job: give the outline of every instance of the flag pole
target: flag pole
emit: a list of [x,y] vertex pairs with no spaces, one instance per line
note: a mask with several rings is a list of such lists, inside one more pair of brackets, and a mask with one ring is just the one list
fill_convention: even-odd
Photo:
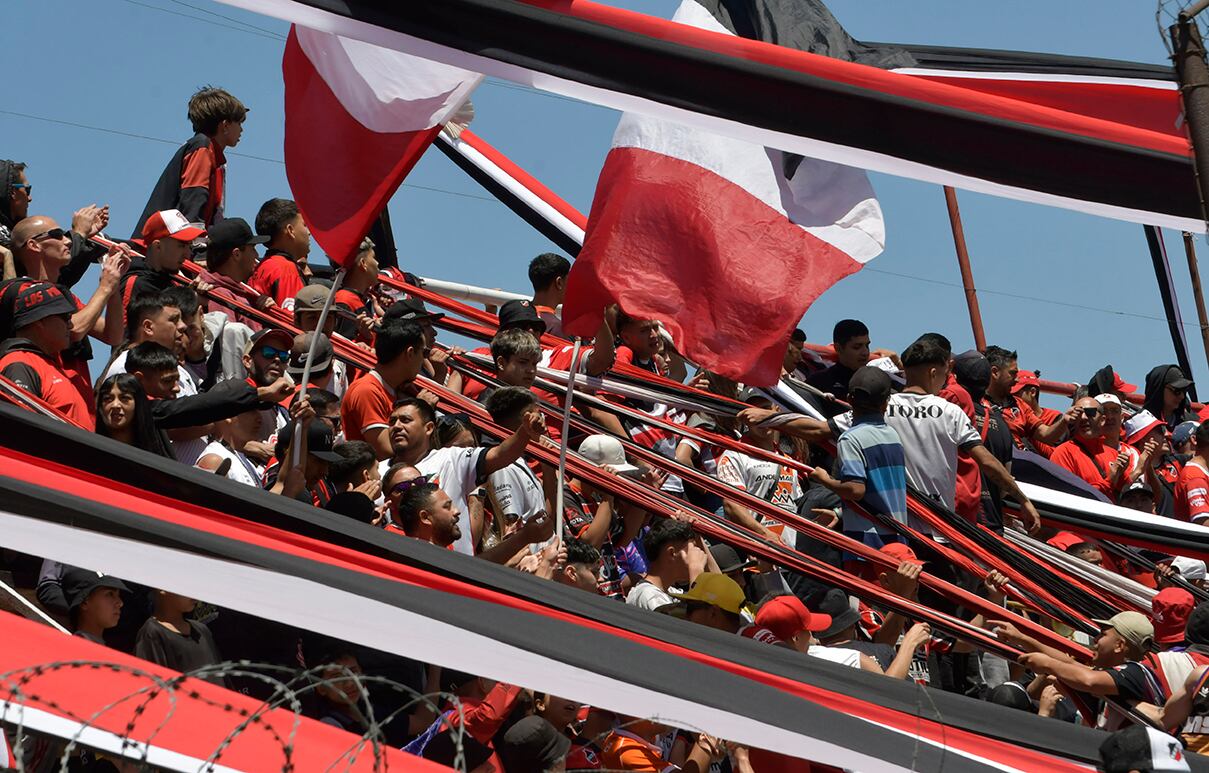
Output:
[[1203,345],[1206,353],[1207,363],[1209,363],[1209,315],[1207,315],[1200,277],[1198,260],[1195,251],[1193,236],[1190,232],[1185,231],[1182,235],[1198,318]]
[[980,309],[973,277],[955,190],[949,186],[944,186],[944,190],[952,232],[968,308],[976,350],[986,351],[986,343]]
[[[346,274],[345,268],[341,267],[334,276],[330,291],[321,310],[316,327],[305,358],[300,386],[301,392],[298,399],[306,399],[306,390],[310,378],[313,358],[317,349],[318,335],[323,330],[335,297]],[[296,466],[300,464],[299,456],[301,449],[301,420],[295,422],[293,442],[292,464]]]
[[556,539],[561,542],[564,525],[564,509],[563,505],[566,461],[570,427],[570,415],[577,374],[582,341],[581,337],[575,337],[573,345],[572,362],[568,376],[565,405],[563,411],[559,463],[557,472],[556,513]]

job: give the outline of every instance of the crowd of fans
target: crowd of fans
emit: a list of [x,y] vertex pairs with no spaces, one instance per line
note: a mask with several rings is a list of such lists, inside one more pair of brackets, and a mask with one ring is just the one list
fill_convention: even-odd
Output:
[[[1038,374],[1019,369],[1017,353],[1001,347],[955,354],[945,336],[927,332],[900,353],[871,349],[871,332],[858,320],[839,321],[824,359],[795,330],[787,342],[781,382],[820,413],[786,415],[763,391],[690,366],[657,323],[614,308],[576,363],[571,347],[543,344],[543,334],[561,335],[559,312],[571,263],[556,254],[537,255],[528,266],[533,298],[504,303],[490,345],[469,354],[437,341],[442,314],[382,283],[403,273],[379,264],[371,239],[362,241],[320,326],[332,283],[309,264],[310,232],[295,202],[280,197],[264,202],[250,223],[224,212],[225,150],[239,143],[247,109],[225,90],[206,88],[188,104],[195,135],[177,152],[156,185],[132,238],[107,249],[97,239],[109,223],[108,206],[84,206],[66,228],[31,207],[32,187],[25,164],[0,160],[0,244],[7,277],[0,287],[0,374],[70,420],[120,443],[436,546],[634,606],[846,666],[958,692],[1063,721],[1120,729],[1134,708],[1199,751],[1209,747],[1209,609],[1172,578],[1204,586],[1205,563],[1177,556],[1157,556],[1158,570],[1142,568],[1079,536],[1047,530],[1012,474],[1012,460],[1029,452],[1087,494],[1136,510],[1199,524],[1209,517],[1209,427],[1187,399],[1191,381],[1174,365],[1160,365],[1146,376],[1143,404],[1111,366],[1095,374],[1064,413],[1041,405]],[[359,674],[387,675],[419,691],[457,696],[462,712],[420,706],[385,731],[397,747],[452,763],[454,725],[464,725],[467,769],[521,772],[568,769],[769,771],[811,769],[774,755],[577,702],[345,644],[81,568],[43,561],[35,574],[38,603],[78,635],[184,672],[232,658],[327,670],[308,711],[319,720],[361,734],[369,701],[383,717],[396,697],[363,688]],[[973,620],[1026,654],[1014,664],[942,636],[928,625],[704,538],[688,504],[824,560],[905,599],[919,599],[921,570],[937,573],[1005,606],[1004,576],[969,579],[925,543],[909,545],[896,523],[933,538],[932,529],[908,511],[909,490],[997,533],[1015,525],[1075,558],[1156,590],[1151,617],[1128,611],[1102,621],[1098,638],[1066,631],[1095,652],[1084,664],[999,620]],[[564,399],[536,384],[539,366],[598,375],[629,366],[747,404],[736,416],[688,412],[651,400],[607,394],[575,411],[601,428],[594,434],[547,425],[540,406]],[[657,467],[630,461],[622,437],[779,508],[810,518],[892,558],[898,569],[887,572]],[[611,475],[607,488],[569,472],[561,493],[555,468],[533,457],[534,448],[564,444]],[[442,410],[421,376],[480,403],[506,436],[487,438],[467,415]],[[620,495],[629,484],[654,487],[687,503],[674,517],[657,517]],[[743,441],[716,445],[667,431],[664,421]],[[360,369],[335,355],[338,337],[370,356],[372,368]],[[71,290],[99,262],[98,289],[86,300]],[[93,360],[90,337],[113,347],[107,363]],[[264,685],[216,676],[225,685],[257,695]],[[813,463],[809,476],[775,458]],[[957,612],[944,598],[924,597],[928,605]],[[25,558],[6,554],[16,577]]]

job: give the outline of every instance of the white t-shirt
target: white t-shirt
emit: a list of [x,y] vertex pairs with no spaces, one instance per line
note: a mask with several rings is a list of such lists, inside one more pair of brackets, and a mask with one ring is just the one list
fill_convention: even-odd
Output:
[[460,513],[461,536],[452,546],[455,551],[468,555],[474,554],[469,521],[468,496],[480,486],[479,472],[488,448],[449,447],[432,450],[415,466],[421,473],[429,477],[431,482],[445,492],[453,501],[453,505]]
[[625,599],[625,603],[647,610],[654,611],[670,604],[675,603],[675,599],[663,590],[652,583],[647,581],[642,581],[632,587]]
[[522,459],[488,476],[488,483],[492,497],[500,515],[517,515],[523,521],[527,521],[544,508],[545,503],[543,490],[537,478]]
[[[797,474],[793,469],[731,450],[725,450],[717,460],[717,478],[723,482],[741,489],[782,509],[796,513],[798,501],[803,495]],[[788,545],[796,545],[796,533],[791,527],[765,523]]]
[[219,441],[211,441],[204,449],[199,458],[212,454],[223,459],[231,459],[231,465],[225,477],[231,480],[258,488],[262,486],[264,467],[256,464],[243,454],[234,452]]
[[808,649],[807,655],[842,665],[860,669],[860,652],[850,649],[820,645],[811,645]]
[[[911,393],[897,393],[890,396],[885,417],[886,423],[898,433],[904,449],[907,483],[918,491],[940,502],[950,510],[954,509],[958,449],[967,450],[981,443],[981,436],[961,408],[937,396]],[[848,412],[831,419],[838,434],[852,426],[852,413]],[[921,525],[913,519],[913,527]]]

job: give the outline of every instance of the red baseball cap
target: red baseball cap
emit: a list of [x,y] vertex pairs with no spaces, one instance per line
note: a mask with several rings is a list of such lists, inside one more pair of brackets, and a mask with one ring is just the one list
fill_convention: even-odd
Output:
[[1187,622],[1196,604],[1195,599],[1191,593],[1179,587],[1169,587],[1162,590],[1152,598],[1152,611],[1151,616],[1154,627],[1156,644],[1172,644],[1184,641]]
[[1138,388],[1136,385],[1130,384],[1124,381],[1120,375],[1114,371],[1113,376],[1114,380],[1113,387],[1115,391],[1128,394],[1132,394],[1136,392]]
[[205,229],[188,221],[180,211],[175,209],[154,212],[145,223],[141,235],[142,240],[147,246],[158,239],[171,238],[179,241],[190,242],[206,234]]
[[893,542],[884,545],[880,550],[881,553],[897,560],[900,564],[905,561],[920,565],[922,566],[925,562],[919,559],[913,550],[907,545],[903,543]]
[[1056,534],[1045,542],[1047,544],[1064,552],[1074,545],[1087,541],[1086,539],[1074,533],[1067,531],[1063,531]]
[[795,636],[803,631],[819,632],[827,629],[832,624],[832,619],[829,615],[810,612],[797,596],[789,595],[773,597],[762,605],[755,616],[756,625],[767,629],[784,642],[789,642]]
[[1029,386],[1039,386],[1039,378],[1033,371],[1021,370],[1018,372],[1016,381],[1011,390],[1011,394],[1017,394],[1025,388]]

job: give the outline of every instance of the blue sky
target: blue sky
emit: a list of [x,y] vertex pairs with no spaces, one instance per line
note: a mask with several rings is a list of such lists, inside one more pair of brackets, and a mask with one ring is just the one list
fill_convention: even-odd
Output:
[[[206,0],[5,0],[6,28],[26,32],[5,37],[11,85],[0,111],[0,156],[25,161],[35,190],[32,211],[69,221],[71,210],[95,201],[111,204],[113,234],[127,235],[166,161],[191,132],[184,114],[188,97],[199,85],[216,84],[233,92],[252,108],[243,140],[229,161],[228,214],[251,220],[263,200],[288,194],[282,159],[282,91],[280,63],[286,24]],[[1140,384],[1150,366],[1175,360],[1140,226],[969,193],[958,192],[989,342],[1020,350],[1021,367],[1040,368],[1045,377],[1084,381],[1098,368],[1110,362],[1129,380]],[[930,0],[831,0],[830,7],[853,35],[868,40],[1039,51],[1160,63],[1167,61],[1150,3],[1120,0],[1021,0],[996,4]],[[867,321],[876,345],[899,349],[931,329],[949,334],[958,350],[973,346],[941,188],[883,175],[872,175],[887,221],[888,249],[865,270],[833,287],[806,314],[803,325],[812,341],[826,342],[835,319],[851,316]],[[434,151],[419,163],[390,205],[403,267],[424,275],[526,292],[526,262],[552,246]],[[616,112],[490,80],[476,92],[474,130],[573,204],[586,212],[615,126]],[[1195,374],[1209,393],[1209,379],[1178,233],[1167,233]],[[613,0],[613,5],[669,17],[676,0]],[[95,268],[76,290],[82,296],[96,287]],[[1197,242],[1209,270],[1209,251],[1200,237]]]

